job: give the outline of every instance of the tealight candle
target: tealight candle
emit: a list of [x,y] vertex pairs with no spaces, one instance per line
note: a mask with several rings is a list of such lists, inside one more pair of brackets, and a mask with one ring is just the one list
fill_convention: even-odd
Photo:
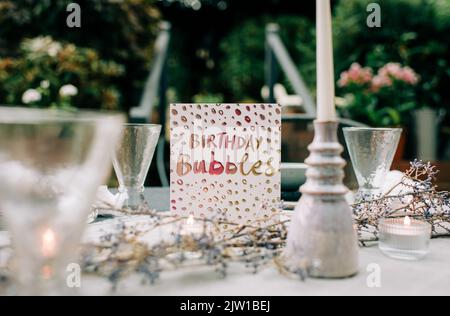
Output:
[[407,216],[403,218],[387,218],[380,220],[379,227],[379,247],[382,252],[388,256],[393,258],[405,260],[419,260],[425,257],[428,253],[429,242],[431,237],[431,224],[421,221],[412,219]]
[[181,235],[199,235],[203,233],[204,229],[203,225],[202,225],[196,221],[193,215],[191,214],[186,220],[183,226],[182,225]]
[[50,229],[46,229],[42,235],[41,240],[41,247],[42,253],[44,257],[53,257],[56,251],[56,238],[55,233]]
[[[200,237],[203,235],[205,228],[202,221],[195,220],[194,215],[190,214],[188,218],[183,222],[183,226],[181,228],[180,235],[188,239],[193,238],[195,239]],[[183,248],[183,254],[186,259],[190,260],[194,260],[198,259],[202,257],[202,253],[194,249],[190,249],[189,246],[190,243],[187,243],[187,248]]]
[[[41,250],[44,261],[47,263],[53,259],[56,253],[57,249],[57,239],[55,234],[52,229],[48,228],[42,233],[41,238]],[[51,264],[46,264],[42,266],[41,272],[43,280],[47,280],[52,278],[54,274],[54,270]]]

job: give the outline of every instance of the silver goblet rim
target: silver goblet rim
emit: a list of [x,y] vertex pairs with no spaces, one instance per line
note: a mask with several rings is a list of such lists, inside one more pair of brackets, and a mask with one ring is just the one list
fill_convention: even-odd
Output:
[[159,124],[145,123],[125,123],[124,122],[123,127],[128,128],[138,128],[142,127],[142,128],[159,129],[163,126]]
[[404,129],[400,128],[388,128],[386,127],[382,128],[376,127],[378,128],[366,127],[344,127],[343,130],[346,131],[401,131]]

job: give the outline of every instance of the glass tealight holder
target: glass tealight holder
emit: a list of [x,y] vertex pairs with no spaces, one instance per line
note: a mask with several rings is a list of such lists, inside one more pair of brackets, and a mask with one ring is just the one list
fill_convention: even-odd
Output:
[[379,248],[383,253],[389,257],[402,260],[409,260],[411,261],[423,259],[428,254],[432,228],[430,224],[422,221],[411,219],[408,217],[396,218],[385,218],[380,220],[379,225]]
[[110,171],[111,148],[114,148],[121,135],[121,128],[124,118],[121,114],[75,111],[29,109],[17,107],[0,107],[0,207],[10,236],[13,253],[11,264],[11,276],[15,280],[12,293],[23,295],[58,295],[75,294],[77,288],[68,286],[67,279],[68,271],[79,262],[78,255],[80,241],[84,230],[91,203],[94,201],[97,187],[107,179]]

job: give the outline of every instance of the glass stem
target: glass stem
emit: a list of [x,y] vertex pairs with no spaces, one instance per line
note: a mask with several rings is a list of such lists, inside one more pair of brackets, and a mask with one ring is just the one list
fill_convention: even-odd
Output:
[[143,194],[145,189],[144,186],[138,186],[136,187],[120,187],[119,190],[120,193],[125,193],[127,194],[127,198],[124,204],[124,207],[134,210],[138,209],[143,203],[144,201],[144,194]]

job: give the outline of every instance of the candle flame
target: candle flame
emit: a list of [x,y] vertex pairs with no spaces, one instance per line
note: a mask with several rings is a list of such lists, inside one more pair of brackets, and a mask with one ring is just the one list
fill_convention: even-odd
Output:
[[42,251],[43,255],[47,257],[52,256],[54,255],[56,247],[56,238],[54,233],[51,229],[47,229],[43,234],[42,237]]
[[194,218],[193,214],[190,214],[187,220],[187,224],[190,226],[193,226],[194,224]]
[[406,216],[404,220],[404,225],[407,226],[411,226],[411,220],[409,216]]

